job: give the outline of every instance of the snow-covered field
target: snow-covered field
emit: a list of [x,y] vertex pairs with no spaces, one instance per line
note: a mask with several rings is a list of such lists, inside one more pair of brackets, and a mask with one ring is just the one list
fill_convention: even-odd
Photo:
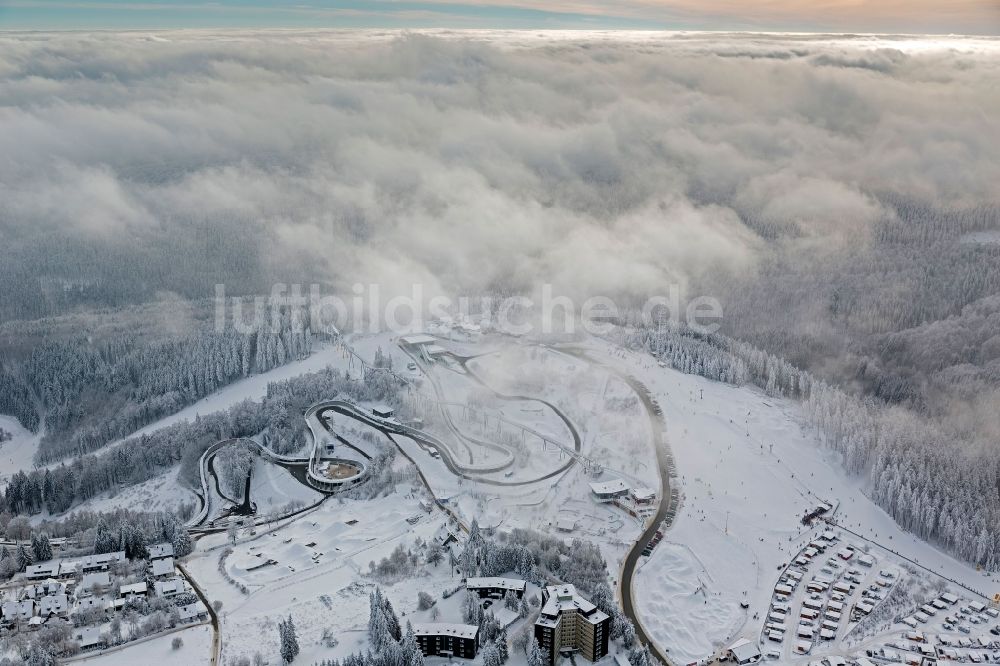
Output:
[[[272,663],[278,663],[277,618],[293,615],[302,651],[298,660],[308,664],[318,660],[343,656],[367,647],[368,594],[377,582],[362,577],[372,561],[378,562],[400,544],[409,549],[418,537],[426,542],[445,524],[442,512],[426,513],[419,507],[420,495],[399,487],[396,494],[370,501],[329,501],[278,530],[239,541],[224,561],[231,583],[219,573],[220,557],[228,546],[222,545],[192,555],[187,567],[211,600],[222,600],[222,632],[226,659],[259,652]],[[439,597],[442,589],[456,585],[446,563],[440,566],[440,576],[384,582],[399,614],[415,609],[417,590],[425,590]],[[337,647],[328,647],[322,637],[325,629],[338,639]],[[233,582],[247,586],[248,593],[243,593]]]
[[305,505],[311,504],[322,498],[322,494],[296,480],[287,469],[265,460],[259,456],[255,456],[251,480],[251,499],[256,505],[258,515],[270,514],[285,508],[292,504]]
[[[880,563],[927,586],[934,577],[878,546],[887,546],[922,565],[977,590],[1000,591],[1000,583],[907,534],[867,499],[859,482],[847,476],[804,423],[800,406],[749,387],[733,387],[659,367],[653,358],[591,340],[583,344],[591,360],[530,344],[500,344],[492,340],[455,344],[455,353],[482,355],[468,365],[492,389],[551,402],[567,415],[582,436],[582,454],[602,466],[599,472],[588,471],[581,462],[560,470],[570,458],[560,448],[526,438],[522,445],[531,461],[477,480],[458,477],[424,447],[403,435],[392,438],[417,467],[436,497],[464,521],[504,529],[524,527],[596,543],[605,555],[614,584],[627,551],[643,529],[642,521],[613,506],[595,503],[589,483],[616,479],[659,490],[660,483],[648,420],[639,399],[617,373],[630,374],[647,386],[663,410],[664,438],[673,453],[682,500],[676,519],[650,557],[642,559],[634,584],[639,614],[646,631],[676,664],[707,659],[738,638],[759,639],[781,571],[819,531],[802,525],[801,516],[825,501],[838,506],[833,519],[859,536],[844,534],[844,540],[871,551]],[[410,549],[434,536],[447,523],[444,511],[425,513],[420,503],[431,504],[418,478],[404,474],[393,495],[366,501],[332,498],[301,516],[242,536],[229,554],[224,533],[205,536],[186,566],[210,598],[220,602],[225,659],[258,652],[277,663],[277,617],[293,615],[299,633],[303,664],[341,656],[367,648],[368,595],[378,581],[403,618],[422,618],[416,610],[416,592],[424,589],[437,598],[458,584],[446,564],[402,580],[375,580],[367,569],[400,545]],[[431,368],[447,401],[485,406],[478,416],[448,407],[461,434],[446,433],[473,455],[486,456],[483,446],[462,439],[507,436],[506,429],[481,415],[491,411],[571,446],[572,435],[555,412],[536,400],[497,401],[456,366],[441,364]],[[238,383],[144,430],[149,430],[263,395],[268,382],[331,365],[347,369],[353,364],[340,349],[324,346],[308,359]],[[321,496],[295,480],[286,469],[257,459],[253,473],[252,496],[262,514],[292,503],[310,504]],[[194,499],[168,473],[136,488],[88,502],[90,510],[132,504],[162,506]],[[897,624],[851,634],[854,624],[843,623],[835,641],[818,645],[811,655],[854,654],[867,647],[885,645],[901,630]],[[385,334],[353,337],[352,346],[369,360],[380,347],[403,373],[410,358]],[[380,432],[341,415],[330,413],[331,428],[362,448],[388,440]],[[0,448],[4,467],[31,459],[33,438],[11,422],[16,439]],[[435,387],[424,381],[408,398],[413,406],[434,407]],[[782,663],[808,661],[782,646]],[[397,470],[413,468],[399,456]]]
[[13,438],[0,444],[0,482],[5,484],[8,476],[19,470],[30,470],[33,466],[33,458],[42,435],[32,433],[24,428],[17,419],[9,416],[0,415],[0,428],[12,434]]
[[[81,664],[88,666],[134,666],[138,664],[154,664],[158,666],[192,666],[212,663],[212,627],[206,623],[128,646],[122,649],[108,652],[104,654],[76,659],[66,663]],[[172,644],[173,640],[179,637],[184,644],[178,649],[173,649]]]
[[[120,488],[90,499],[75,506],[65,513],[67,514],[77,511],[112,511],[117,508],[128,507],[143,507],[144,511],[175,510],[183,504],[192,505],[196,511],[200,504],[196,494],[178,481],[177,477],[179,469],[174,467],[156,476],[141,484]],[[50,519],[51,515],[46,511],[31,517],[32,521]]]

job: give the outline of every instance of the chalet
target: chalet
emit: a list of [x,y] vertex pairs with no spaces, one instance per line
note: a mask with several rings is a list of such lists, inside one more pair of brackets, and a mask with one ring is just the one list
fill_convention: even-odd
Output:
[[741,639],[729,647],[727,651],[730,659],[737,664],[742,665],[756,663],[761,660],[762,655],[758,645],[754,642],[745,639]]
[[863,601],[857,603],[854,607],[855,612],[860,615],[864,615],[865,616],[871,613],[874,609],[874,605],[867,601]]
[[456,657],[473,660],[478,652],[479,644],[479,627],[474,625],[443,623],[423,623],[412,625],[414,635],[424,656]]

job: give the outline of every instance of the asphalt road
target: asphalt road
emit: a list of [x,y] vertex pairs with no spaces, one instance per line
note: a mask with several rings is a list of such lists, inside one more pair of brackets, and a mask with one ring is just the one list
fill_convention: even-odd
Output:
[[558,351],[569,354],[588,362],[600,365],[626,382],[638,396],[648,417],[661,480],[660,501],[657,511],[654,517],[634,544],[623,562],[620,584],[621,601],[623,612],[634,624],[638,640],[649,646],[650,651],[655,657],[668,666],[673,663],[647,634],[636,611],[633,590],[634,573],[645,546],[671,512],[672,503],[670,481],[670,457],[667,443],[663,439],[664,426],[661,408],[652,398],[647,388],[640,382],[634,378],[594,359],[578,348],[558,348]]

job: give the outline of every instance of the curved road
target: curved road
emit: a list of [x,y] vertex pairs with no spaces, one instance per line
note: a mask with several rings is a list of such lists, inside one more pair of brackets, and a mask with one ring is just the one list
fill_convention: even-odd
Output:
[[662,419],[662,411],[645,386],[635,378],[608,365],[595,360],[580,348],[553,348],[553,350],[568,354],[590,363],[601,366],[627,383],[640,399],[648,417],[661,480],[660,502],[656,514],[634,544],[623,562],[619,589],[623,611],[635,626],[637,637],[641,642],[647,645],[654,656],[668,666],[673,663],[648,635],[636,610],[633,587],[635,570],[646,545],[667,518],[672,518],[672,501],[670,481],[671,467],[671,459],[667,445],[663,438],[664,425]]

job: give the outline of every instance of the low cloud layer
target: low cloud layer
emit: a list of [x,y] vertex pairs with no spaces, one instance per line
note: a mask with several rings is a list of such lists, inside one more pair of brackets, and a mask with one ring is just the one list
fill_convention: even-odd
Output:
[[875,221],[891,214],[879,197],[888,192],[945,207],[996,205],[1000,196],[1000,40],[623,33],[540,35],[526,33],[169,33],[5,35],[0,49],[0,241],[24,243],[33,236],[74,235],[107,243],[139,243],[171,235],[187,219],[205,220],[232,235],[234,219],[246,237],[219,241],[253,246],[271,280],[298,274],[302,265],[341,287],[376,281],[401,292],[414,280],[444,294],[551,281],[567,294],[661,293],[668,283],[702,283],[712,272],[753,272],[762,253],[778,247],[823,252],[823,248],[864,241]]

